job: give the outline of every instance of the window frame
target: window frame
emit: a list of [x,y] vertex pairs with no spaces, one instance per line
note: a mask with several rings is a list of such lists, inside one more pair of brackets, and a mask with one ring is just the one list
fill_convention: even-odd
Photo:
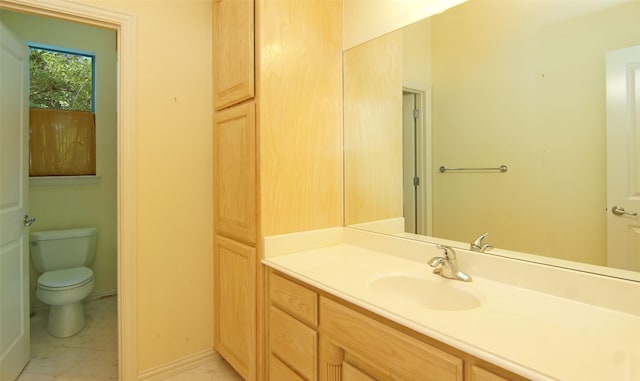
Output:
[[[96,53],[94,52],[86,51],[78,49],[71,49],[53,45],[30,42],[26,42],[30,53],[32,49],[44,50],[58,53],[78,55],[91,58],[91,108],[90,112],[96,113]],[[31,71],[29,71],[29,97],[31,97],[31,88],[30,84],[31,76]]]
[[[68,48],[60,46],[49,44],[38,43],[30,41],[25,41],[30,53],[32,49],[37,49],[50,51],[67,54],[72,54],[79,55],[91,58],[91,111],[97,118],[96,105],[96,96],[97,92],[96,85],[97,81],[96,62],[97,53],[95,52],[78,49]],[[46,176],[29,176],[30,186],[73,185],[97,183],[102,177],[98,174],[97,159],[97,135],[96,137],[96,175],[78,175]],[[28,96],[30,102],[31,92],[31,70],[29,70],[29,92]]]

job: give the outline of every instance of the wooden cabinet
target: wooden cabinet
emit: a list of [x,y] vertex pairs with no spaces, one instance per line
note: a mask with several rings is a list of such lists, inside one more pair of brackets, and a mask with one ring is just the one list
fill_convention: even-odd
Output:
[[315,353],[317,348],[317,333],[314,328],[309,327],[285,312],[276,307],[271,306],[269,311],[270,323],[268,331],[271,355],[278,357],[306,380],[315,380],[317,371],[317,362]]
[[468,380],[473,381],[510,381],[510,379],[501,376],[495,373],[489,371],[479,366],[475,365],[471,365]]
[[458,357],[396,330],[366,315],[330,299],[322,297],[320,303],[320,316],[322,336],[320,354],[320,379],[336,381],[351,379],[386,379],[412,381],[463,381],[463,360]]
[[[299,311],[282,309],[285,303],[277,297],[287,298],[288,289],[274,296],[273,316],[285,330],[276,327],[270,332],[262,315],[272,312],[265,305],[260,243],[262,236],[339,226],[342,220],[342,133],[341,129],[342,71],[342,2],[235,0],[214,0],[212,38],[214,106],[213,140],[214,268],[214,347],[247,381],[264,380],[265,361],[270,363],[269,371],[275,380],[317,379],[317,360],[308,361],[306,352],[317,352],[317,320],[309,320],[305,297],[301,295]],[[266,354],[264,342],[271,334],[276,352],[300,350],[302,355],[294,362]],[[295,340],[289,337],[290,331],[296,334]]]
[[278,380],[297,381],[305,381],[305,379],[300,376],[296,373],[287,365],[280,361],[279,358],[273,355],[270,355],[269,360],[269,366],[268,379],[274,381]]
[[271,304],[285,311],[294,317],[311,326],[317,327],[318,321],[318,293],[305,287],[296,282],[287,279],[274,273],[268,278],[269,286],[269,299]]
[[[268,277],[268,303],[269,307],[267,330],[268,354],[269,358],[268,367],[269,380],[273,381],[295,379],[310,381],[316,381],[318,374],[318,362],[317,358],[318,338],[317,328],[318,316],[318,296],[316,292],[273,272],[269,272]],[[285,374],[294,374],[295,378],[281,378]]]
[[212,49],[214,70],[213,71],[215,109],[221,109],[254,97],[255,92],[254,47],[255,6],[253,1],[221,0],[213,0],[213,40]]
[[214,224],[215,228],[214,243],[214,348],[247,380],[257,380],[257,305],[258,301],[257,272],[259,261],[256,248],[257,232],[255,122],[255,104],[250,100],[216,112],[213,132]]
[[257,240],[256,157],[255,104],[252,100],[245,102],[216,112],[213,133],[213,166],[214,188],[214,217],[216,233],[254,246]]
[[526,381],[526,379],[480,359],[418,333],[284,275],[269,268],[266,272],[268,289],[267,296],[267,370],[268,380],[333,381],[430,381]]
[[247,380],[254,380],[256,376],[256,296],[254,291],[256,287],[256,252],[255,248],[218,235],[215,237],[214,254],[214,320],[214,343],[216,351],[221,355]]
[[213,128],[213,158],[214,270],[214,347],[219,354],[224,357],[245,380],[252,381],[259,378],[259,350],[261,343],[258,333],[260,293],[258,270],[260,265],[256,247],[258,221],[256,160],[257,156],[256,138],[255,76],[254,48],[255,42],[255,6],[253,1],[214,0],[212,41],[214,102],[216,111]]

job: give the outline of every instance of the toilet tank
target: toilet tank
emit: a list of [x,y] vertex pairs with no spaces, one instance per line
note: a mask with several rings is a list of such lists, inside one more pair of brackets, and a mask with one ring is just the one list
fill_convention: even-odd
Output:
[[34,267],[40,272],[52,271],[61,269],[84,266],[88,266],[93,260],[95,252],[96,240],[96,227],[62,230],[34,232],[30,233],[30,253]]

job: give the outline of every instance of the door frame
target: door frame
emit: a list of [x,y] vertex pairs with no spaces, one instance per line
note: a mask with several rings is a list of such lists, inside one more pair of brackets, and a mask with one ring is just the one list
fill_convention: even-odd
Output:
[[118,279],[117,283],[118,317],[118,363],[120,380],[137,380],[136,293],[136,237],[135,138],[135,57],[136,25],[134,16],[81,4],[57,0],[0,0],[0,9],[4,9],[43,16],[115,30],[117,38],[117,57],[118,61],[117,76],[117,158],[117,267]]
[[418,189],[417,198],[418,204],[417,217],[419,229],[418,234],[432,236],[433,232],[432,214],[433,216],[432,185],[433,180],[432,149],[431,102],[431,88],[420,84],[407,81],[403,81],[403,93],[409,93],[417,95],[417,107],[419,111],[419,115],[416,121],[417,125],[417,148],[416,156],[417,166],[416,171],[421,180],[421,185]]

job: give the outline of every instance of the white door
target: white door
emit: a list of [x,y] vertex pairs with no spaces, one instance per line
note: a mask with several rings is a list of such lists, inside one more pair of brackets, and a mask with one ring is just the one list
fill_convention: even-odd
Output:
[[25,225],[28,203],[28,107],[28,48],[14,36],[4,24],[0,23],[0,216],[0,380],[15,380],[28,361],[30,354],[28,239],[28,229]]
[[607,248],[608,266],[636,271],[640,271],[640,45],[607,53],[606,60],[607,138]]

